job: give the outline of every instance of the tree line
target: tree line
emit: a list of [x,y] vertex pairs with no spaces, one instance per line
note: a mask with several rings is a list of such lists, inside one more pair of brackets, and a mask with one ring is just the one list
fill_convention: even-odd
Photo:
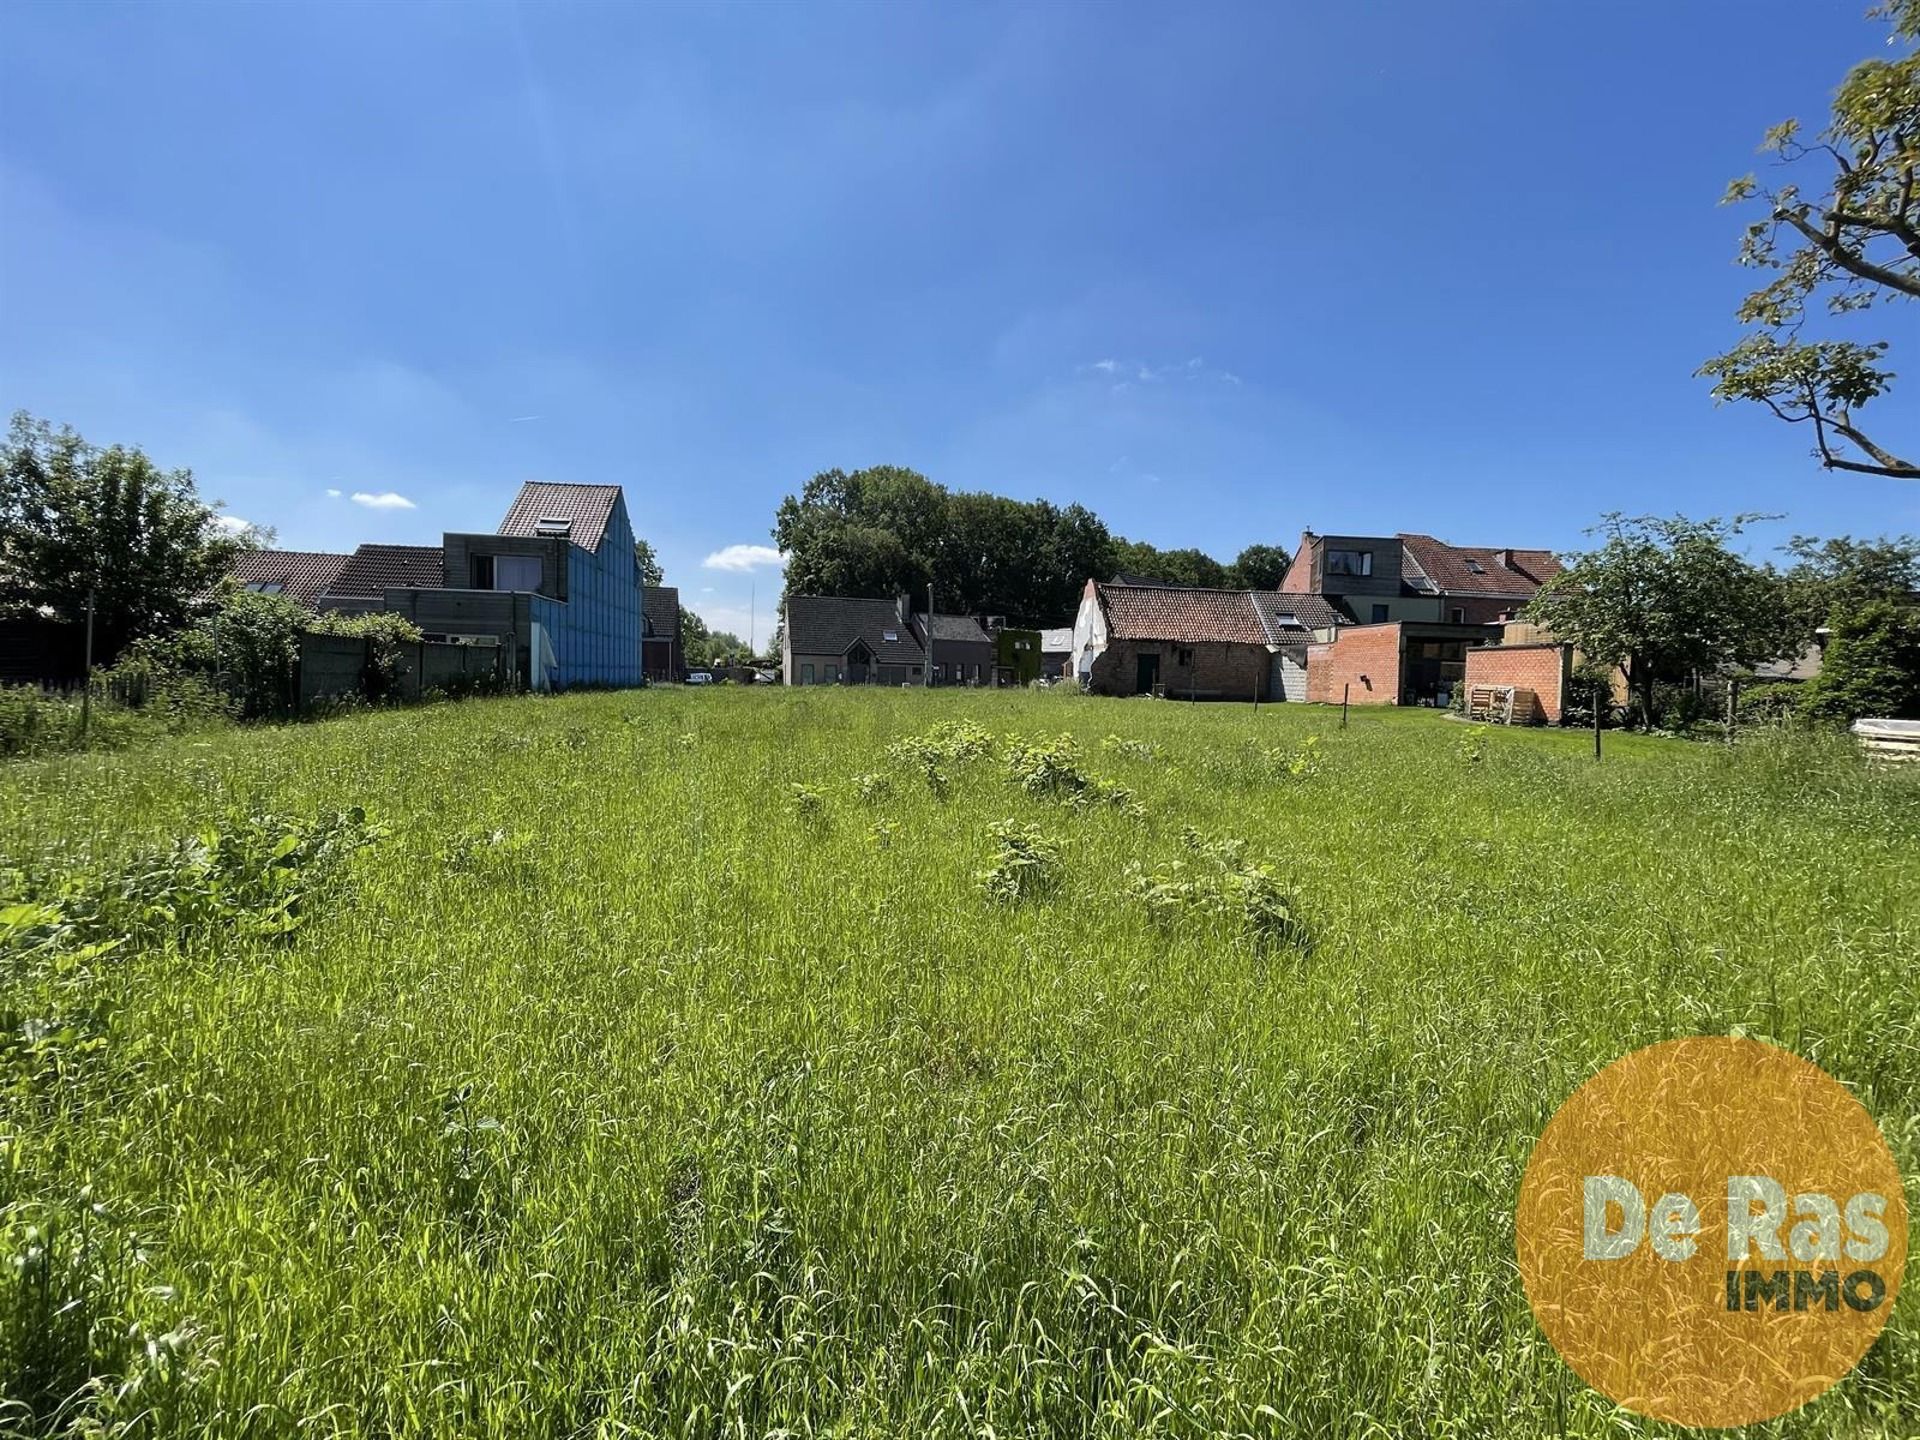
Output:
[[1197,549],[1164,550],[1113,534],[1099,517],[1083,505],[1019,500],[984,492],[954,491],[904,466],[878,466],[850,471],[835,469],[819,473],[779,505],[772,535],[785,557],[788,593],[880,597],[908,594],[924,605],[929,584],[942,613],[1005,615],[1012,624],[1055,626],[1071,619],[1086,580],[1127,573],[1209,588],[1279,588],[1289,563],[1288,552],[1268,544],[1251,544],[1225,564]]

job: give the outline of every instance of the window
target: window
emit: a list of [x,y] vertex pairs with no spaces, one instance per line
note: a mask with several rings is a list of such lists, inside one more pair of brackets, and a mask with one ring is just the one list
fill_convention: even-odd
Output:
[[1464,561],[1465,567],[1469,572],[1477,575],[1481,575],[1485,573],[1483,566],[1477,561],[1472,559],[1468,559]]
[[1182,667],[1191,666],[1193,657],[1193,649],[1186,647],[1176,647],[1176,664]]
[[898,642],[899,638],[899,633],[897,629],[887,629],[883,631],[883,638],[885,642],[892,643]]
[[494,589],[494,557],[490,555],[473,556],[471,560],[472,588],[488,590]]
[[491,588],[500,591],[538,591],[541,583],[541,564],[538,556],[502,555],[493,558],[494,583]]
[[1453,623],[1464,623],[1465,617],[1465,612],[1463,607],[1454,607],[1450,613],[1450,617]]
[[1372,572],[1372,552],[1359,550],[1335,549],[1329,551],[1327,557],[1327,573],[1335,575],[1356,576],[1370,576]]
[[827,683],[836,684],[840,681],[840,671],[838,665],[828,663],[825,667],[825,675]]
[[262,594],[280,594],[284,592],[284,586],[277,582],[257,581],[248,583],[244,587],[248,592]]
[[815,683],[815,666],[810,663],[804,663],[801,667],[801,684],[806,685],[811,685]]
[[1383,623],[1389,619],[1389,606],[1382,603],[1376,603],[1371,606],[1371,617],[1372,623]]

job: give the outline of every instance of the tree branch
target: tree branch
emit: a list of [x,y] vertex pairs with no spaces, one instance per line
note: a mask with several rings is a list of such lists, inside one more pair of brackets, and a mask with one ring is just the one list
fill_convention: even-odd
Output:
[[1902,459],[1878,446],[1845,419],[1828,416],[1822,418],[1848,441],[1878,463],[1869,465],[1830,458],[1826,462],[1830,467],[1905,479],[1920,479],[1920,466]]
[[1913,298],[1920,298],[1920,276],[1908,276],[1869,261],[1844,246],[1837,237],[1838,217],[1830,214],[1827,218],[1834,234],[1825,233],[1808,223],[1803,214],[1794,210],[1782,209],[1775,212],[1775,218],[1791,225],[1836,265],[1858,277],[1894,290]]

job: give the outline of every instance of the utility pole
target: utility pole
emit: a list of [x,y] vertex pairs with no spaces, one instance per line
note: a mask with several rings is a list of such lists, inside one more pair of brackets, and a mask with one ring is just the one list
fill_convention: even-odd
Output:
[[934,670],[934,585],[931,578],[928,585],[928,605],[926,635],[926,687],[932,689]]
[[749,637],[749,664],[757,654],[755,629],[756,629],[757,581],[750,581],[750,614]]

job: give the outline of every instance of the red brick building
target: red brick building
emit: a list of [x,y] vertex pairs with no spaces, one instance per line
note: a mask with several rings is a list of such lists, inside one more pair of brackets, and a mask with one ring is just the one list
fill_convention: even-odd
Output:
[[1301,663],[1305,646],[1315,634],[1330,634],[1345,618],[1322,597],[1295,593],[1208,589],[1089,580],[1074,627],[1071,672],[1092,692],[1115,695],[1152,694],[1191,699],[1277,700],[1304,693]]
[[1329,641],[1312,644],[1308,651],[1306,698],[1311,702],[1364,705],[1446,705],[1466,676],[1469,652],[1496,643],[1500,626],[1423,621],[1395,621],[1379,624],[1349,626],[1337,631]]

